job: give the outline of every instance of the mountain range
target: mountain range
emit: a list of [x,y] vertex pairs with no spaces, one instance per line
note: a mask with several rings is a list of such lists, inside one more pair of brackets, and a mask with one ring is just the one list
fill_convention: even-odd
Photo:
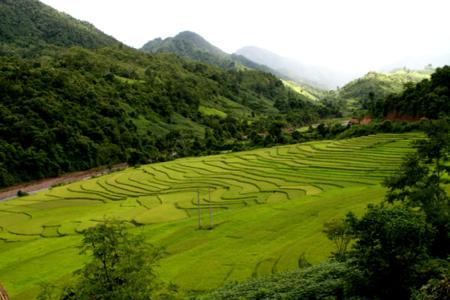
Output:
[[236,54],[241,55],[257,63],[265,65],[276,71],[277,74],[282,74],[286,77],[299,83],[306,84],[328,90],[332,89],[336,89],[337,86],[342,86],[350,80],[354,78],[355,74],[340,72],[326,68],[307,64],[298,61],[294,59],[284,57],[265,49],[251,46],[242,48],[236,51]]
[[271,73],[284,80],[295,82],[302,86],[318,88],[326,90],[334,89],[338,86],[342,85],[354,78],[355,74],[348,74],[321,67],[305,64],[292,59],[286,58],[264,49],[256,47],[244,47],[232,54],[226,53],[217,47],[211,44],[202,37],[196,33],[188,31],[184,31],[173,37],[169,37],[165,39],[157,38],[146,43],[140,50],[150,53],[170,52],[189,59],[195,60],[225,68],[232,69],[255,69]]

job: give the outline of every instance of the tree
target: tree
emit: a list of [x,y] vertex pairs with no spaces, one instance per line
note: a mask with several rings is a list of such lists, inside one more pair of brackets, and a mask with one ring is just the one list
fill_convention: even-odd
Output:
[[341,261],[345,259],[346,254],[348,246],[353,237],[351,230],[344,220],[334,219],[325,223],[323,231],[326,235],[328,239],[334,242],[336,249],[337,250],[333,253],[336,259]]
[[448,245],[450,245],[450,199],[441,185],[444,173],[449,173],[449,168],[444,164],[448,159],[448,155],[450,144],[450,140],[448,132],[448,121],[437,121],[430,124],[426,131],[428,138],[417,142],[417,153],[408,157],[402,165],[398,174],[385,180],[384,184],[388,189],[386,200],[391,203],[398,202],[403,202],[409,207],[414,208],[419,207],[425,214],[428,222],[436,229],[437,233],[436,237],[433,242],[432,250],[432,254],[445,259],[448,255]]
[[443,171],[449,173],[450,167],[443,165],[449,160],[450,140],[450,127],[447,120],[438,120],[432,122],[427,125],[425,129],[428,139],[424,140],[419,140],[416,145],[418,152],[419,157],[427,163],[432,164],[434,163],[434,169],[433,171],[438,178],[439,182]]
[[357,240],[351,253],[353,263],[361,273],[361,277],[356,282],[356,289],[360,295],[375,299],[410,299],[411,289],[420,287],[424,283],[420,275],[420,266],[428,260],[428,250],[434,233],[432,228],[426,221],[425,215],[420,211],[415,211],[405,206],[399,206],[385,207],[381,205],[369,205],[367,213],[359,220],[350,213],[346,219],[351,226]]
[[80,270],[76,272],[76,283],[65,288],[63,299],[94,299],[99,300],[152,299],[152,294],[162,287],[155,273],[155,268],[162,255],[162,250],[145,242],[141,236],[129,236],[123,222],[106,220],[95,227],[90,228],[85,231],[80,254],[90,255],[92,259]]

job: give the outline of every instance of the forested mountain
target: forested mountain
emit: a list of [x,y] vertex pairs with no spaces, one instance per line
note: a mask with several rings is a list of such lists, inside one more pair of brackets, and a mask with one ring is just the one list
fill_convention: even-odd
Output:
[[412,82],[413,84],[425,79],[429,78],[433,70],[416,70],[400,69],[391,72],[385,73],[370,72],[362,77],[350,82],[341,88],[338,92],[341,98],[349,100],[356,100],[362,102],[366,102],[370,93],[373,93],[375,97],[383,98],[391,94],[396,94],[400,93],[404,90],[405,84]]
[[407,116],[424,117],[436,119],[442,117],[448,117],[450,114],[450,65],[439,68],[432,74],[430,79],[424,79],[416,84],[412,83],[406,84],[406,89],[401,93],[397,95],[391,95],[385,98],[375,102],[372,106],[372,113],[376,116],[392,114],[393,113],[400,116]]
[[[19,50],[21,46],[36,45],[40,47],[20,51],[0,52],[0,187],[21,182],[104,165],[127,161],[132,164],[163,160],[215,150],[229,149],[252,132],[254,137],[259,137],[257,133],[266,132],[272,121],[263,121],[279,114],[290,114],[290,119],[298,123],[311,122],[328,113],[328,107],[314,103],[285,87],[281,81],[272,74],[252,70],[225,69],[183,58],[169,53],[149,54],[123,46],[92,28],[84,35],[77,30],[83,24],[33,0],[2,1],[2,21],[15,19],[15,5],[33,8],[19,10],[21,17],[15,28],[20,35],[1,36],[1,40]],[[50,29],[59,34],[45,35]],[[45,14],[37,14],[35,9],[40,8]],[[42,34],[36,36],[35,31],[40,28]]]
[[266,66],[258,64],[243,56],[235,54],[231,55],[226,53],[217,47],[211,44],[198,34],[188,31],[184,31],[175,36],[164,39],[158,38],[148,42],[141,49],[142,51],[150,53],[158,53],[163,52],[174,53],[182,57],[206,63],[228,69],[235,69],[240,70],[248,68],[272,73],[277,75],[275,71]]
[[363,76],[350,82],[335,92],[335,98],[346,103],[348,107],[352,107],[356,110],[367,110],[372,105],[371,102],[381,100],[392,94],[399,94],[403,92],[406,84],[420,82],[421,80],[429,78],[434,69],[412,70],[404,69],[404,68],[384,73],[370,72]]
[[79,21],[44,4],[36,0],[0,0],[0,43],[4,48],[6,44],[21,47],[41,47],[49,45],[64,46],[80,46],[88,48],[96,48],[121,44],[118,41],[100,31],[92,25],[86,22]]

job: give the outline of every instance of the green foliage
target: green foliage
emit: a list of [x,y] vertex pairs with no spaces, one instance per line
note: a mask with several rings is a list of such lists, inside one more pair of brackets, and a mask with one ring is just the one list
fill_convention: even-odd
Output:
[[419,265],[428,259],[429,250],[434,232],[431,226],[426,221],[424,213],[414,211],[407,207],[400,206],[396,207],[387,207],[370,205],[366,214],[359,220],[350,214],[346,219],[357,239],[350,255],[353,263],[361,273],[361,277],[354,284],[358,294],[371,298],[382,299],[392,298],[397,299],[409,299],[413,287],[420,287]]
[[402,69],[389,73],[381,73],[371,72],[362,77],[355,80],[347,84],[337,91],[336,98],[344,101],[348,103],[348,105],[353,101],[358,102],[358,107],[353,108],[357,110],[368,110],[377,117],[379,112],[380,111],[383,115],[382,106],[379,101],[384,99],[391,94],[399,94],[404,91],[404,86],[411,83],[416,83],[424,79],[429,78],[430,74],[429,70],[421,71],[413,71]]
[[29,194],[27,192],[20,190],[17,191],[17,196],[20,197],[28,196]]
[[96,299],[100,300],[119,299],[152,299],[152,293],[159,288],[161,284],[158,280],[154,270],[162,254],[161,250],[145,242],[142,237],[130,236],[126,231],[125,224],[117,221],[106,221],[85,231],[80,254],[90,255],[93,259],[77,272],[76,282],[64,288],[62,299]]
[[[190,57],[213,65],[189,60],[157,50],[158,54],[151,55],[126,47],[86,23],[78,21],[35,0],[0,1],[0,96],[0,187],[94,167],[122,162],[134,165],[217,151],[242,149],[249,147],[246,138],[252,131],[265,132],[272,124],[271,116],[280,113],[274,104],[277,101],[293,103],[296,108],[289,122],[302,124],[315,121],[321,108],[283,86],[282,82],[271,74],[239,67],[217,64],[202,58],[204,53],[235,62],[225,54],[195,34],[186,32],[167,42],[167,49],[174,43],[185,57],[194,52],[201,57]],[[277,137],[276,142],[284,143],[287,139]],[[208,129],[211,133],[207,138],[204,134]]]
[[431,279],[423,286],[413,295],[412,299],[417,300],[435,300],[448,299],[450,294],[450,275],[446,274],[440,278],[435,278]]
[[442,185],[442,177],[449,174],[449,168],[445,164],[448,160],[450,141],[448,127],[449,129],[448,121],[442,120],[431,123],[427,128],[427,139],[416,142],[417,150],[417,154],[407,158],[401,167],[399,174],[390,178],[385,181],[385,186],[389,189],[386,197],[387,201],[391,202],[401,201],[410,207],[418,207],[426,214],[428,222],[433,225],[437,233],[431,250],[432,254],[445,259],[448,254],[448,246],[450,242],[449,236],[450,230],[450,200],[445,190]]
[[450,267],[447,261],[449,254],[450,201],[441,183],[441,178],[448,169],[443,162],[447,160],[450,142],[448,134],[448,123],[444,120],[429,123],[427,130],[427,139],[416,142],[417,153],[406,158],[397,174],[385,180],[385,186],[389,188],[386,197],[387,202],[397,204],[393,206],[374,205],[368,206],[368,212],[359,220],[351,214],[348,215],[346,222],[357,239],[350,256],[356,266],[361,272],[361,278],[353,283],[358,294],[383,299],[390,297],[397,299],[410,299],[412,292],[424,285],[416,295],[420,299],[432,298],[446,290],[446,281],[436,279],[449,274]]
[[332,220],[324,223],[324,227],[323,231],[326,235],[328,239],[332,241],[335,244],[336,250],[333,254],[337,260],[344,260],[346,255],[348,246],[354,236],[348,225],[342,220],[336,219]]
[[434,119],[450,115],[450,66],[445,66],[437,69],[431,76],[430,80],[426,79],[416,84],[408,84],[404,92],[400,95],[387,97],[383,104],[384,113],[395,112],[401,115],[406,115],[433,118]]
[[204,297],[200,297],[197,299],[212,299],[217,300],[222,299],[226,300],[251,299],[341,299],[345,293],[346,287],[348,286],[347,279],[351,269],[346,264],[335,261],[327,261],[321,264],[303,269],[288,272],[284,272],[267,277],[252,279],[240,284],[232,284],[219,289],[212,293]]
[[90,48],[96,48],[108,46],[119,45],[120,43],[113,38],[103,33],[88,23],[79,21],[69,16],[59,12],[44,4],[36,0],[2,0],[0,3],[0,43],[29,48],[36,47],[44,47],[48,45],[65,46],[80,46]]
[[[214,100],[221,97],[252,112],[271,114],[277,112],[273,105],[275,99],[294,98],[278,79],[271,75],[257,71],[228,71],[195,62],[188,62],[169,54],[149,55],[127,49],[108,48],[94,51],[76,47],[53,52],[48,50],[48,55],[35,58],[0,57],[0,88],[2,99],[0,106],[0,186],[7,186],[15,183],[59,175],[63,173],[126,161],[133,165],[146,162],[164,160],[200,153],[206,149],[193,148],[194,137],[202,137],[205,127],[211,128],[221,146],[207,149],[232,148],[224,145],[226,139],[231,139],[230,146],[241,136],[249,134],[251,130],[246,121],[235,118],[233,110],[223,109],[229,118],[224,119],[216,116],[205,116],[200,113],[200,98],[207,106],[215,107]],[[306,114],[315,110],[314,104],[304,104]],[[171,136],[176,130],[178,135],[176,140]],[[128,78],[127,82],[117,78]],[[201,129],[199,134],[195,128]]]

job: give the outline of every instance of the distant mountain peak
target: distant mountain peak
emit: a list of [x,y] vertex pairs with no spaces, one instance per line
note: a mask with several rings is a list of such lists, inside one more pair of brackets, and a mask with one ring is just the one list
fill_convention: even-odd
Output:
[[275,74],[277,73],[266,66],[257,63],[243,56],[234,54],[232,55],[226,53],[210,43],[200,35],[191,31],[184,31],[177,34],[176,36],[163,39],[159,38],[154,39],[145,44],[140,50],[146,52],[152,53],[167,52],[174,53],[180,56],[194,60],[228,69],[256,69]]
[[153,53],[162,52],[172,52],[177,54],[183,56],[193,59],[198,59],[198,52],[202,52],[223,56],[227,54],[210,43],[200,35],[194,32],[190,31],[184,31],[179,33],[173,37],[169,37],[165,39],[159,38],[154,39],[145,44],[141,49],[142,51],[147,52]]
[[190,39],[194,40],[195,39],[199,39],[203,41],[206,41],[202,36],[192,31],[183,31],[179,33],[173,38],[184,39]]

